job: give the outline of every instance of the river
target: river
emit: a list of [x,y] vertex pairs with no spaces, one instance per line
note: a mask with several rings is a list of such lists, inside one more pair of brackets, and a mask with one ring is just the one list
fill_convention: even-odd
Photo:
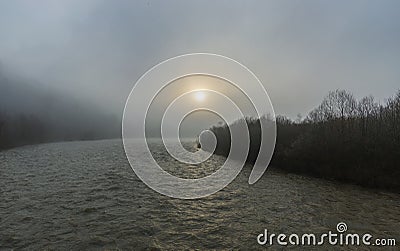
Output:
[[[226,250],[230,249],[253,250],[266,248],[257,243],[257,236],[266,229],[275,233],[322,233],[335,230],[337,222],[346,222],[349,232],[362,233],[368,232],[377,237],[391,237],[400,240],[400,194],[372,190],[329,181],[270,170],[253,186],[247,183],[251,168],[246,166],[236,179],[224,189],[206,198],[193,200],[172,199],[154,192],[135,176],[125,156],[120,139],[95,141],[55,143],[22,147],[0,152],[0,249],[53,250],[154,250],[209,249]],[[177,171],[185,176],[185,171],[200,176],[210,173],[223,163],[224,157],[215,156],[200,168],[181,164],[160,153],[157,159],[163,167],[171,172]],[[356,247],[344,247],[352,250]],[[336,246],[337,250],[345,248]]]

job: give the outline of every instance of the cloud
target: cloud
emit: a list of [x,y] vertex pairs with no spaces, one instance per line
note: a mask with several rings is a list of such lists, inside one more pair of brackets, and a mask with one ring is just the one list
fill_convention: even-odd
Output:
[[88,99],[101,107],[120,113],[126,98],[135,81],[150,67],[169,57],[192,52],[213,52],[231,57],[245,64],[259,76],[269,92],[278,113],[294,116],[299,112],[304,114],[317,104],[327,91],[338,88],[345,88],[360,96],[372,94],[381,99],[391,95],[397,89],[400,76],[398,69],[400,61],[400,22],[397,11],[400,6],[398,1],[220,1],[74,1],[9,1],[0,3],[0,61],[8,67],[47,86],[51,86],[84,100]]

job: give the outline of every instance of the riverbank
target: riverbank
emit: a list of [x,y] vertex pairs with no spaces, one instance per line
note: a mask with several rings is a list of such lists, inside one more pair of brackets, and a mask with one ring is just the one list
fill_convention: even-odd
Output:
[[[392,97],[387,99],[386,104],[377,104],[371,96],[356,100],[352,94],[342,90],[336,90],[328,94],[317,108],[311,111],[307,117],[301,120],[295,121],[282,116],[277,116],[275,121],[277,128],[277,141],[271,165],[293,173],[304,174],[327,179],[332,179],[344,182],[357,184],[363,186],[400,192],[400,169],[398,165],[400,161],[400,91]],[[250,147],[247,162],[251,164],[255,162],[259,154],[261,134],[260,123],[273,123],[269,118],[246,118],[250,136]],[[223,156],[228,156],[230,149],[230,128],[224,124],[210,128],[216,136],[218,142],[215,152]],[[235,127],[236,123],[232,123],[230,127]]]
[[[326,176],[311,172],[307,172],[302,169],[296,169],[292,167],[284,167],[273,164],[277,163],[276,159],[276,153],[273,157],[272,163],[264,175],[268,175],[268,170],[273,170],[282,174],[287,175],[293,174],[300,175],[306,177],[311,177],[320,179],[328,182],[332,182],[340,184],[356,185],[368,190],[372,191],[376,191],[400,193],[400,189],[391,187],[382,187],[371,185],[366,184],[363,182],[358,182],[354,180],[344,179],[333,176]],[[105,141],[106,142],[110,140],[116,141],[120,141],[121,148],[123,148],[122,139],[115,138],[113,139],[106,139],[84,140],[79,140],[57,141],[45,142],[37,144],[27,144],[8,148],[4,149],[0,149],[0,153],[12,150],[13,151],[25,148],[56,145],[66,143],[64,144],[71,143],[69,144],[77,143]],[[252,160],[247,160],[247,168],[250,169],[253,162]],[[215,154],[225,158],[224,153],[218,152]]]

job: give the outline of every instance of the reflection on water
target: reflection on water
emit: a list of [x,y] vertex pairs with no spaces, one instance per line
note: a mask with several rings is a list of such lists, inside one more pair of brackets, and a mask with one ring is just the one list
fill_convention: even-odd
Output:
[[[340,184],[268,170],[262,179],[254,185],[247,185],[250,167],[245,167],[241,174],[228,187],[213,195],[199,200],[179,200],[163,196],[150,189],[137,178],[126,160],[121,142],[117,140],[59,143],[23,147],[0,153],[0,249],[14,248],[21,249],[54,249],[58,250],[113,249],[131,250],[152,249],[258,249],[262,247],[257,244],[256,236],[266,228],[276,233],[294,233],[334,231],[337,223],[343,221],[347,223],[350,231],[361,233],[369,232],[377,237],[393,237],[399,240],[400,224],[400,195],[368,190],[354,186]],[[167,157],[163,158],[161,152],[157,158],[168,171],[188,175],[192,173],[199,176],[207,175],[223,163],[224,158],[216,156],[200,167],[181,165]]]

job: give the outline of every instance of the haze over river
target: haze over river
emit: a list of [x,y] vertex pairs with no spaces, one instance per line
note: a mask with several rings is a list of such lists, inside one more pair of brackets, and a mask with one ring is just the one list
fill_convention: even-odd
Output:
[[[134,174],[127,160],[120,140],[55,143],[22,147],[0,152],[0,249],[55,250],[120,250],[233,249],[252,250],[265,248],[257,243],[256,237],[266,229],[272,233],[323,233],[336,230],[336,223],[343,222],[347,223],[349,233],[369,233],[378,238],[394,238],[400,242],[400,195],[285,173],[269,169],[254,186],[247,183],[251,168],[246,166],[235,180],[224,189],[206,198],[193,200],[173,199],[159,194],[149,188]],[[215,156],[198,167],[181,164],[173,160],[156,144],[153,148],[159,162],[167,171],[186,177],[200,177],[215,171],[224,161],[223,157]],[[338,249],[357,247],[335,247]]]

